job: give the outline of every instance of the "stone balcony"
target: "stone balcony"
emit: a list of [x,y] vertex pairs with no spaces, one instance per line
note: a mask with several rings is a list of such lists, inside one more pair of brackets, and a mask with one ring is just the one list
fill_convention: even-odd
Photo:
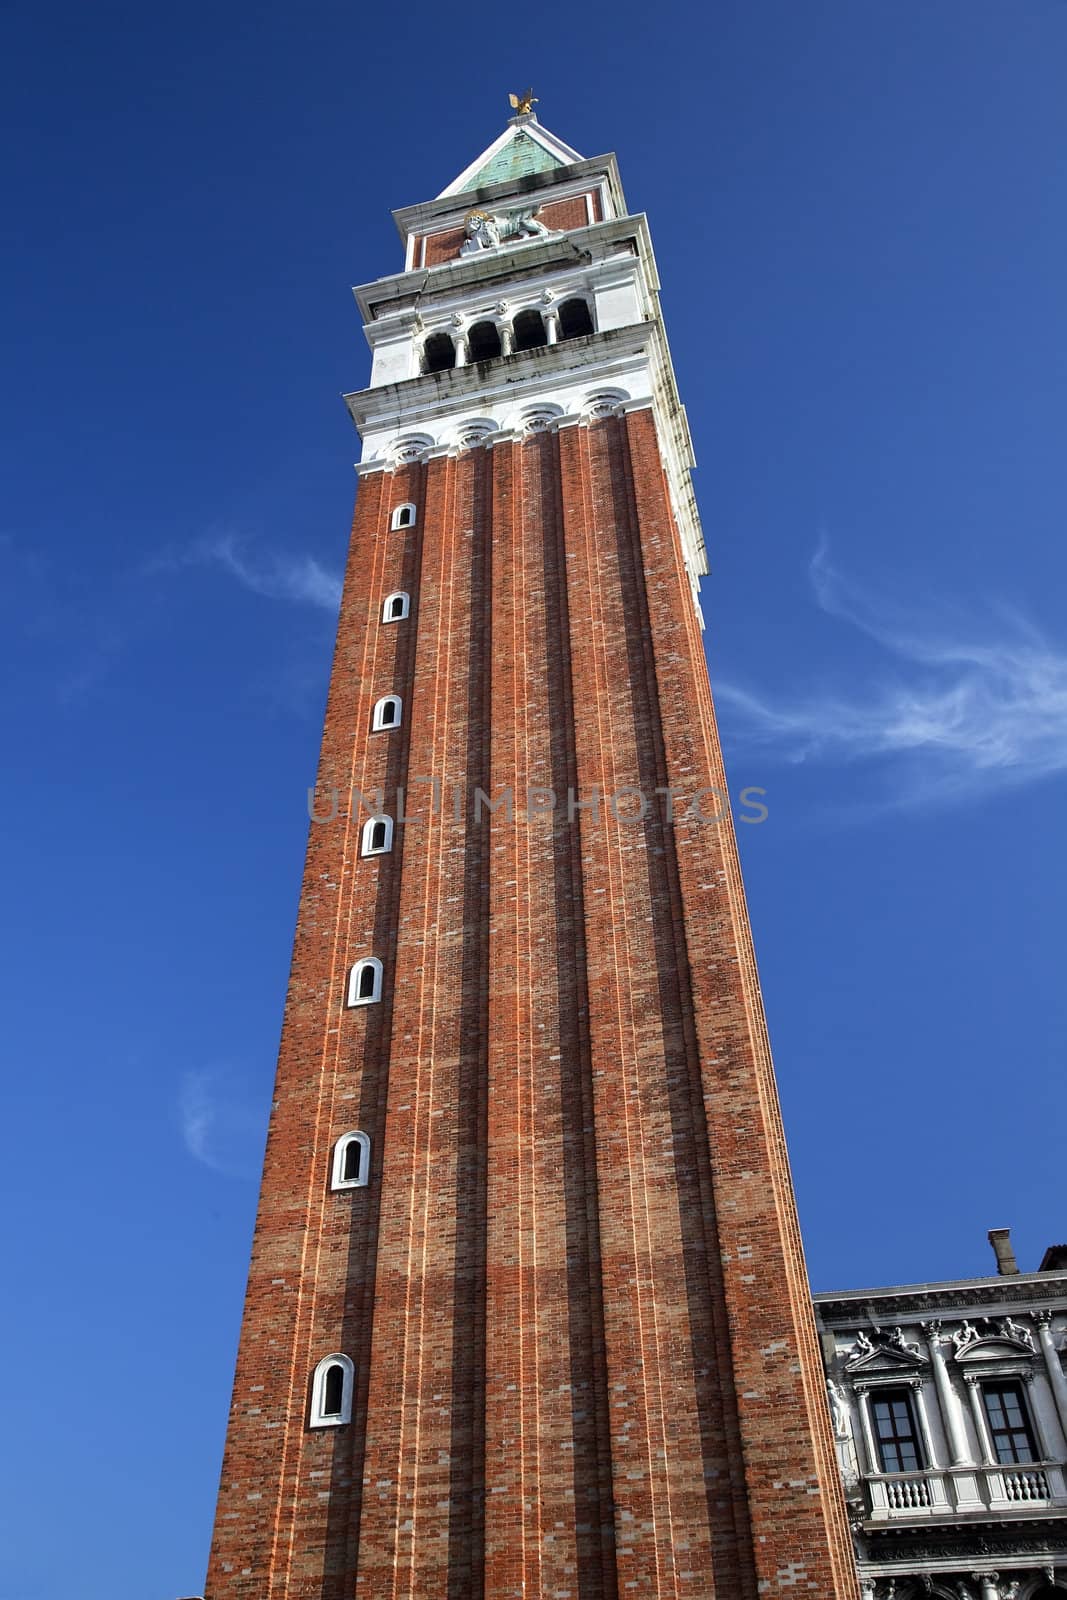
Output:
[[985,1514],[1017,1516],[1021,1512],[1038,1512],[1067,1506],[1067,1485],[1062,1464],[1045,1461],[1014,1466],[993,1466],[932,1469],[916,1473],[869,1475],[865,1480],[869,1523],[931,1519],[936,1520]]

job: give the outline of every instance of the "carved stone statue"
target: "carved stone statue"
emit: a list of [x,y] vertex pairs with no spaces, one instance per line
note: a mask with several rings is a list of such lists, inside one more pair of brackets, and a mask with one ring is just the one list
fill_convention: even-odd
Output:
[[905,1341],[902,1327],[896,1326],[890,1332],[887,1341],[889,1347],[901,1353],[916,1356],[920,1355],[919,1346]]
[[840,1386],[832,1380],[827,1380],[827,1390],[829,1396],[835,1436],[839,1439],[844,1440],[850,1438],[850,1420],[848,1403]]
[[965,1321],[960,1327],[952,1332],[951,1339],[957,1355],[977,1340],[980,1336],[977,1330],[970,1321]]
[[855,1343],[850,1353],[849,1359],[853,1361],[861,1357],[873,1354],[874,1346],[867,1332],[862,1328],[857,1331]]
[[550,229],[536,217],[537,206],[503,214],[472,210],[465,219],[465,238],[459,252],[461,256],[471,255],[487,249],[494,249],[507,240],[530,240],[550,237]]
[[1027,1327],[1015,1321],[1009,1316],[999,1322],[999,1331],[1003,1337],[1024,1344],[1030,1349],[1034,1350],[1034,1342],[1032,1333]]
[[494,248],[500,244],[500,235],[497,219],[491,214],[475,210],[469,213],[465,219],[465,239],[460,250],[461,255],[472,254],[484,249]]

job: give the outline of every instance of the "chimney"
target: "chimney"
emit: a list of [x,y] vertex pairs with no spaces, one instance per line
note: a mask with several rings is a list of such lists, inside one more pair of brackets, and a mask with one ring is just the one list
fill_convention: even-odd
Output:
[[1006,1228],[988,1230],[988,1238],[996,1256],[998,1276],[1017,1275],[1019,1271],[1015,1255],[1010,1242],[1010,1230]]
[[1038,1272],[1059,1271],[1067,1270],[1067,1244],[1058,1244],[1047,1247],[1038,1268]]

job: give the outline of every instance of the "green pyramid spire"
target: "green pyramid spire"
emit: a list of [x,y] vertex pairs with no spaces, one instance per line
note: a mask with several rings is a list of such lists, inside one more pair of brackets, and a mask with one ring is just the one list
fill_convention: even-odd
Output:
[[518,129],[502,148],[497,151],[461,188],[465,191],[507,181],[512,181],[533,173],[552,170],[566,164],[554,155],[522,129]]

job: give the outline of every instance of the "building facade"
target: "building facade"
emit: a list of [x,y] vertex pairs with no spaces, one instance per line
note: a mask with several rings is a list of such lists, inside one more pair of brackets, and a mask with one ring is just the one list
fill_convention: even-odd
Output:
[[930,1594],[953,1600],[1067,1600],[1067,1378],[1063,1369],[1067,1337],[1067,1247],[1051,1247],[1036,1273],[1020,1274],[1005,1230],[992,1231],[999,1271],[991,1278],[816,1295],[838,1457],[856,1543],[863,1595],[871,1600],[916,1600]]
[[490,148],[433,201],[397,212],[404,270],[355,291],[373,356],[369,388],[347,398],[363,450],[207,1587],[208,1600],[616,1600],[854,1598],[855,1574],[702,645],[696,590],[706,556],[690,480],[691,447],[665,335],[647,221],[627,211],[614,156],[583,160],[523,107]]

